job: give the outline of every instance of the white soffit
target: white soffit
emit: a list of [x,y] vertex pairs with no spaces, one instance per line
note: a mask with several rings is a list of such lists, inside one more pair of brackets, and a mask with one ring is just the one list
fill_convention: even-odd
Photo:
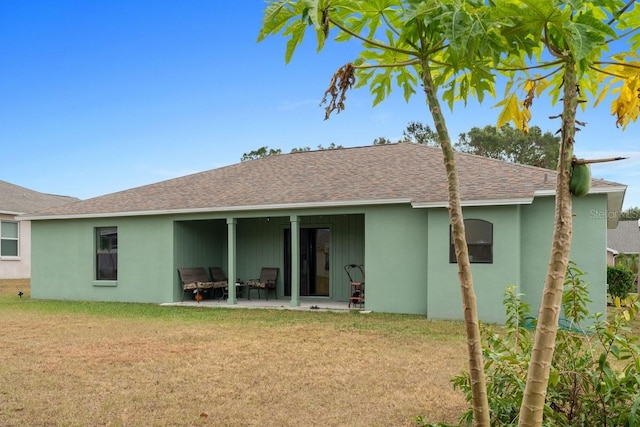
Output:
[[[533,201],[533,197],[529,198],[507,199],[468,200],[460,202],[462,207],[469,207],[492,206],[531,204]],[[442,201],[438,202],[428,202],[414,203],[411,205],[415,208],[448,208],[449,204],[448,201]]]

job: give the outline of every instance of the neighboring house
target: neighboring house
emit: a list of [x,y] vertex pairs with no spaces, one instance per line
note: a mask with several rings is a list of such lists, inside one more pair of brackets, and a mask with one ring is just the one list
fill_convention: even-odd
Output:
[[79,200],[75,198],[41,193],[0,180],[0,279],[22,279],[29,278],[31,273],[31,226],[29,221],[21,221],[17,217],[22,214],[60,205]]
[[[365,309],[382,312],[423,314],[431,318],[462,319],[461,295],[450,235],[447,184],[441,150],[410,142],[354,148],[301,152],[265,157],[50,209],[26,216],[32,223],[33,272],[31,293],[33,298],[144,302],[180,302],[182,295],[176,268],[221,266],[229,278],[258,278],[261,267],[279,267],[276,295],[293,306],[310,297],[347,302],[351,288],[343,267],[348,264],[364,264],[366,276]],[[503,293],[507,285],[514,284],[537,313],[549,259],[554,218],[555,171],[499,161],[459,152],[456,157],[479,315],[486,322],[504,321]],[[595,179],[589,196],[574,199],[572,260],[589,275],[591,310],[603,312],[606,307],[606,229],[615,226],[627,186]],[[229,290],[228,304],[238,303],[233,285]]]
[[617,228],[609,229],[607,233],[607,248],[612,250],[612,251],[616,256],[620,254],[631,254],[640,255],[640,224],[637,220],[625,221],[618,221]]
[[[632,220],[630,221],[619,221],[617,227],[613,229],[609,229],[607,233],[607,247],[608,265],[615,265],[617,257],[627,257],[632,262],[637,263],[640,256],[640,221]],[[640,285],[636,274],[636,286],[640,292]]]

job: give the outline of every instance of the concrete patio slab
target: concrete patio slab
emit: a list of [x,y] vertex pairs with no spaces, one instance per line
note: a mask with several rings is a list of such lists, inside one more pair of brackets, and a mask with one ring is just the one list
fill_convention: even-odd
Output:
[[293,310],[325,311],[346,312],[353,310],[364,311],[359,308],[349,308],[347,302],[342,302],[330,301],[323,299],[306,299],[301,301],[299,306],[290,306],[290,299],[272,299],[268,300],[260,299],[254,299],[250,300],[244,299],[237,299],[237,304],[230,304],[225,300],[207,299],[199,302],[191,300],[191,301],[163,303],[162,306],[176,306],[195,307],[218,308],[255,309],[270,309]]

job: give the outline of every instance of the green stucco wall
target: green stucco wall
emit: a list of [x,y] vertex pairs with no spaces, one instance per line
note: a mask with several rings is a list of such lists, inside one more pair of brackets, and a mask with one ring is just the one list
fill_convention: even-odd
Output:
[[[174,295],[173,279],[175,275],[172,262],[166,262],[173,257],[173,224],[162,217],[149,217],[142,221],[138,218],[119,218],[84,220],[32,221],[32,264],[31,293],[33,298],[42,298],[80,300],[147,302],[171,301]],[[118,281],[95,281],[95,227],[111,227],[118,226]]]
[[428,211],[421,209],[413,209],[409,206],[392,205],[392,206],[369,207],[366,211],[365,237],[366,268],[366,294],[365,309],[370,310],[397,313],[427,314],[428,242],[430,238],[427,219]]
[[[505,317],[501,302],[504,289],[510,284],[518,285],[520,278],[519,252],[520,252],[519,212],[520,206],[476,207],[463,208],[464,219],[480,219],[493,223],[493,263],[472,263],[471,266],[478,309],[478,317],[485,322],[503,322]],[[428,316],[432,318],[463,319],[462,299],[458,276],[458,264],[449,262],[450,232],[448,212],[444,209],[430,209],[429,214],[429,279]]]
[[[33,246],[32,297],[39,298],[82,300],[147,302],[163,302],[180,301],[183,297],[177,273],[178,267],[221,267],[226,274],[228,270],[227,235],[227,217],[214,218],[198,214],[75,220],[33,221],[33,229],[37,230],[32,240]],[[284,295],[284,230],[291,227],[289,211],[278,216],[266,212],[262,217],[237,217],[236,234],[236,276],[244,280],[259,278],[261,267],[278,267],[280,271],[277,285],[279,298]],[[347,212],[331,209],[324,216],[308,210],[300,218],[300,227],[331,228],[330,279],[330,299],[340,301],[348,301],[349,285],[343,266],[349,263],[364,264],[364,217],[361,211]],[[118,227],[118,281],[95,281],[95,227]]]
[[[606,195],[590,195],[585,198],[573,198],[573,238],[570,259],[587,274],[582,278],[590,284],[590,293],[589,298],[593,301],[587,306],[591,313],[606,311],[606,248],[607,202]],[[531,305],[532,314],[537,315],[539,308],[550,255],[553,230],[555,198],[551,197],[539,197],[530,205],[522,206],[522,256],[521,261],[522,271],[521,291],[524,295],[523,299]]]
[[[346,263],[364,264],[366,275],[366,309],[374,311],[421,314],[431,318],[462,319],[461,294],[457,274],[457,264],[449,262],[449,219],[445,208],[416,209],[405,205],[391,205],[280,211],[218,214],[169,215],[70,220],[40,220],[32,222],[32,297],[37,298],[145,302],[179,301],[182,297],[175,268],[220,266],[227,273],[229,257],[227,250],[228,217],[236,219],[236,276],[244,280],[258,277],[261,267],[279,267],[278,297],[284,296],[284,230],[291,227],[291,216],[298,218],[300,228],[329,228],[331,232],[330,253],[330,300],[347,301],[351,290],[343,267]],[[480,319],[486,322],[500,322],[504,320],[502,297],[505,287],[510,284],[517,285],[536,314],[546,270],[551,242],[554,203],[552,197],[538,197],[531,204],[464,208],[465,219],[485,219],[493,224],[493,264],[472,264],[472,269]],[[606,274],[606,195],[592,195],[574,201],[574,240],[571,257],[585,271],[592,290],[590,308],[594,311],[605,310]],[[95,281],[95,227],[118,226],[118,281]]]

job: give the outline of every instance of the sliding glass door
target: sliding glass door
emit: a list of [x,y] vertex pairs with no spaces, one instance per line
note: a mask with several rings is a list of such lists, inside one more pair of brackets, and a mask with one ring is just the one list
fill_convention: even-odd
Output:
[[[300,296],[321,296],[328,297],[330,294],[330,265],[329,261],[330,257],[330,228],[300,228]],[[291,296],[291,234],[290,229],[284,229],[284,244],[285,252],[284,256],[285,264],[285,296]]]

